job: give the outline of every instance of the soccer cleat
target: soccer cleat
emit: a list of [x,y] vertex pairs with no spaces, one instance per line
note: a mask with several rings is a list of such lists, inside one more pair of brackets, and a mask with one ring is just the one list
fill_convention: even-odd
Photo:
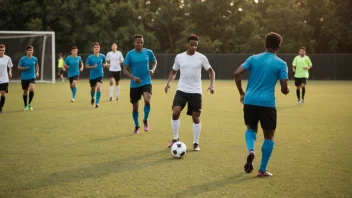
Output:
[[144,131],[147,132],[151,129],[150,128],[149,124],[147,120],[143,120],[144,126]]
[[297,104],[301,104],[302,103],[301,100],[298,100]]
[[200,149],[200,148],[198,143],[194,143],[193,146],[193,150],[195,151],[199,151]]
[[253,161],[255,157],[254,152],[250,152],[248,156],[247,157],[247,161],[245,165],[244,164],[244,169],[246,173],[251,173],[253,170]]
[[24,112],[25,111],[29,110],[28,106],[25,106],[24,108]]
[[172,139],[172,141],[168,144],[168,148],[171,148],[174,143],[179,141],[179,139]]
[[138,134],[139,132],[139,128],[141,128],[136,126],[134,130],[134,134]]
[[71,99],[71,102],[75,102],[75,99]]
[[120,100],[118,99],[120,98],[116,97],[116,101]]
[[266,170],[264,171],[266,172],[258,171],[257,177],[270,177],[274,175]]
[[112,97],[110,97],[109,101],[112,101]]
[[304,99],[302,99],[301,102],[302,105],[304,103]]
[[0,114],[2,114],[2,108],[0,108]]
[[99,108],[99,104],[97,104],[96,103],[95,108]]
[[29,104],[28,107],[29,110],[33,110],[33,108],[31,104]]
[[91,104],[93,107],[95,100],[95,99],[91,99]]

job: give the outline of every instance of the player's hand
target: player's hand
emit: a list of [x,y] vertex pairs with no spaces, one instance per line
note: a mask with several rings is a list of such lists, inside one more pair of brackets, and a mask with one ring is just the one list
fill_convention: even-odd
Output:
[[133,77],[132,79],[135,83],[139,84],[141,81],[141,79],[137,77]]
[[23,69],[27,70],[31,67],[26,67]]
[[151,77],[154,73],[154,70],[149,70],[149,74]]
[[308,67],[303,67],[304,70],[308,70]]
[[207,90],[208,92],[209,90],[211,94],[214,94],[214,86],[212,84]]
[[64,71],[66,71],[66,68],[64,67],[61,69]]
[[9,75],[9,78],[12,78],[12,73],[7,74]]
[[92,68],[96,68],[97,66],[97,64],[96,64],[92,66]]
[[80,68],[80,72],[84,71],[83,70],[83,68]]
[[37,71],[36,76],[37,77],[39,77],[39,73]]
[[110,65],[108,64],[103,64],[104,67],[109,68]]
[[170,90],[170,86],[171,85],[167,84],[164,89],[165,93],[169,92],[168,91],[169,88]]
[[244,95],[246,94],[241,94],[240,97],[240,101],[243,105],[244,99]]

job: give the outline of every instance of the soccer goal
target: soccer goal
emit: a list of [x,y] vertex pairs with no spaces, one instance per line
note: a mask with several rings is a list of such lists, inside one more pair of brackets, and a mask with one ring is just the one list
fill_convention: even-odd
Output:
[[56,76],[55,65],[55,32],[39,31],[0,31],[0,43],[6,44],[6,50],[5,54],[11,57],[14,67],[12,72],[13,76],[11,82],[15,82],[20,80],[21,73],[17,68],[19,61],[21,57],[26,55],[25,48],[27,45],[31,45],[34,47],[34,51],[33,56],[37,57],[39,64],[40,70],[39,74],[39,78],[37,78],[37,82],[55,83]]

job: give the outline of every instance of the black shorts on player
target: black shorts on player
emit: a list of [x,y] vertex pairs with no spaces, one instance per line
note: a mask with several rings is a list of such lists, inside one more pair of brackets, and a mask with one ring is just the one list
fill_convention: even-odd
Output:
[[307,84],[307,78],[295,78],[295,86],[300,86],[302,84]]
[[63,74],[64,73],[64,69],[63,68],[59,68],[58,74]]
[[173,105],[172,107],[176,106],[180,106],[183,109],[188,102],[187,116],[188,115],[192,115],[192,112],[201,112],[202,106],[202,95],[198,93],[187,93],[177,90],[173,101]]
[[5,93],[8,93],[8,87],[9,83],[4,83],[0,84],[0,91],[5,91]]
[[31,83],[35,84],[35,79],[31,79],[27,80],[21,80],[22,90],[28,90],[29,86]]
[[69,82],[71,85],[74,80],[78,80],[79,78],[79,77],[77,74],[76,76],[70,77],[69,78]]
[[259,121],[260,121],[262,129],[265,130],[274,130],[276,129],[277,121],[277,113],[276,108],[272,107],[267,107],[252,105],[245,104],[243,109],[244,111],[244,116],[245,124],[249,126],[255,127],[257,126]]
[[139,87],[134,88],[130,88],[130,101],[132,104],[138,102],[141,98],[141,97],[145,92],[148,93],[152,94],[152,85],[150,84],[146,84],[148,85],[144,85]]
[[110,71],[109,74],[109,78],[113,78],[117,81],[120,81],[121,77],[121,71]]
[[89,82],[91,87],[97,86],[96,85],[98,82],[101,83],[103,82],[103,77],[99,77],[95,79],[90,79]]

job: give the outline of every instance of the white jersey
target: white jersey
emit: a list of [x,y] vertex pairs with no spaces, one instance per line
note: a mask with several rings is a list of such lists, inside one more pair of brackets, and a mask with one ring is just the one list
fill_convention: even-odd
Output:
[[2,56],[4,57],[0,57],[0,84],[7,83],[9,82],[9,80],[7,68],[12,68],[13,66],[13,65],[12,61],[10,57],[6,55]]
[[121,52],[119,51],[114,51],[116,52],[111,51],[110,53],[109,51],[106,57],[107,60],[111,62],[110,63],[109,71],[121,71],[121,63],[125,62],[124,61],[124,58]]
[[192,55],[187,55],[187,52],[183,52],[185,53],[178,54],[175,59],[175,63],[174,63],[173,68],[175,71],[180,70],[180,78],[178,84],[177,90],[187,93],[197,93],[202,94],[202,88],[201,75],[202,67],[206,70],[207,70],[211,67],[209,63],[207,58],[203,54],[196,52]]

